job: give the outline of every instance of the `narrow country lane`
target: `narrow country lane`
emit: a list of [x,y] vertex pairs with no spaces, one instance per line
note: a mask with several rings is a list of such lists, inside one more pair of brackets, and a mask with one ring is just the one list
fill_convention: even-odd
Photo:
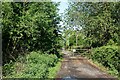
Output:
[[80,56],[74,56],[74,57],[70,55],[72,52],[66,51],[62,52],[64,53],[64,60],[62,62],[61,68],[59,72],[57,74],[57,78],[62,78],[63,80],[67,80],[64,78],[67,78],[69,80],[73,79],[71,80],[77,80],[81,78],[85,78],[83,79],[87,78],[88,79],[93,78],[99,80],[96,78],[105,78],[103,79],[102,80],[106,79],[109,80],[118,80],[104,72],[90,62],[86,59]]

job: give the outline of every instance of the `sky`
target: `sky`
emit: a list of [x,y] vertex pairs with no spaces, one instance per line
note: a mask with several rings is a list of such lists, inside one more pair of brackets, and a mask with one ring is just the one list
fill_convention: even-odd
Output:
[[64,13],[64,10],[67,9],[68,5],[68,3],[66,2],[61,2],[58,8],[60,9],[59,12],[60,13]]
[[[68,8],[68,1],[66,0],[51,0],[55,2],[60,2],[60,5],[58,6],[59,12],[58,12],[60,15],[65,12],[63,11]],[[63,26],[64,26],[63,22],[61,20],[60,25]]]
[[[67,2],[61,2],[59,6],[58,5],[59,11],[60,16],[62,12],[63,14],[64,12],[66,8],[67,10],[68,4]],[[63,25],[63,22],[60,22],[60,25]]]
[[60,8],[59,13],[64,13],[64,10],[67,9],[68,5],[67,1],[68,3],[68,0],[51,0],[54,2],[60,2],[60,5],[58,6],[59,10]]

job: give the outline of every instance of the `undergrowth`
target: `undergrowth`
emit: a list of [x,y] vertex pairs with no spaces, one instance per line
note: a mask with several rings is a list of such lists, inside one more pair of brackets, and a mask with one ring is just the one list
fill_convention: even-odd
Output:
[[3,68],[3,78],[50,78],[55,77],[56,73],[60,66],[59,59],[56,55],[50,54],[44,54],[39,51],[37,52],[32,52],[29,54],[23,57],[19,57],[17,60],[17,62],[12,62],[12,61],[9,63],[4,65]]

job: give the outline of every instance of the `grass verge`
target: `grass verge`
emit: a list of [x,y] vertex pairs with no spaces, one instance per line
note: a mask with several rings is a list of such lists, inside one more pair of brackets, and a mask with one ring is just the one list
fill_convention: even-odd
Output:
[[48,78],[55,78],[56,76],[56,74],[59,70],[61,66],[61,62],[59,62],[54,66],[56,67],[53,67],[49,68],[49,71]]

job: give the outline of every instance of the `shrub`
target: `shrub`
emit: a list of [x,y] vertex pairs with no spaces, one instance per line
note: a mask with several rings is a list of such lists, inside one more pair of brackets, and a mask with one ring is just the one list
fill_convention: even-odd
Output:
[[[25,62],[20,61],[22,62],[20,63],[21,62],[17,62],[13,63],[12,61],[12,65],[10,62],[9,64],[4,66],[4,73],[5,71],[4,76],[7,78],[12,78],[10,77],[15,78],[47,78],[49,74],[49,68],[54,67],[55,65],[58,61],[58,59],[56,55],[50,54],[44,54],[39,51],[37,52],[32,52],[24,57],[19,58],[18,61],[21,60],[24,60]],[[20,66],[20,65],[24,65],[22,66],[20,68],[22,69],[24,70],[19,70],[19,72],[17,71],[18,69],[16,68]],[[15,65],[18,63],[19,63],[19,65]],[[24,66],[24,68],[22,67]],[[9,74],[11,75],[8,75]]]
[[110,39],[107,44],[108,45],[119,45],[112,40],[112,39]]
[[120,69],[120,59],[119,61],[120,57],[120,53],[118,49],[118,46],[108,45],[109,46],[104,46],[96,48],[94,48],[92,49],[90,54],[83,53],[85,54],[83,55],[86,55],[93,60],[97,61],[106,67],[109,68],[110,71],[108,72],[115,75],[119,75]]

